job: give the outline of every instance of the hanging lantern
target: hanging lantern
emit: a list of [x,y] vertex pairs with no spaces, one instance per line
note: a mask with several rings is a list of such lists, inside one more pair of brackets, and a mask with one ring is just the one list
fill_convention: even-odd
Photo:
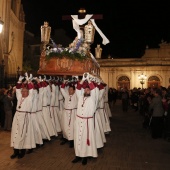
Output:
[[41,26],[41,42],[46,43],[44,44],[48,44],[50,39],[51,29],[51,28],[48,23],[49,22],[44,22],[44,24],[45,25]]
[[87,26],[86,24],[84,28],[85,36],[85,42],[90,43],[88,44],[92,44],[94,41],[95,29],[91,21],[89,19]]

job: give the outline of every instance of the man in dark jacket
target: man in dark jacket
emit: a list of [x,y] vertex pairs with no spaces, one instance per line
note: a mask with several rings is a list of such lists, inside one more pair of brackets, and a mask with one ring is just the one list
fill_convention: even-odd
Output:
[[12,122],[12,115],[13,101],[13,94],[12,92],[12,97],[10,91],[6,89],[4,93],[3,104],[4,105],[5,119],[4,130],[10,131],[11,130]]

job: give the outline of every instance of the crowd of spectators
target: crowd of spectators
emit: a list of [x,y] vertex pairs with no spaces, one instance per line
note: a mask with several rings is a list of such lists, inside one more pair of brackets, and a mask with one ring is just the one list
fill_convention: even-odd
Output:
[[170,86],[167,88],[162,86],[158,88],[145,88],[147,89],[135,88],[131,89],[123,88],[119,90],[113,89],[115,88],[110,88],[108,92],[109,101],[109,105],[111,110],[114,111],[114,105],[116,101],[116,99],[118,99],[122,101],[122,111],[124,112],[128,112],[133,111],[138,113],[142,116],[143,122],[142,124],[143,128],[149,129],[151,133],[152,138],[156,139],[157,138],[162,138],[162,137],[167,139],[170,140]]

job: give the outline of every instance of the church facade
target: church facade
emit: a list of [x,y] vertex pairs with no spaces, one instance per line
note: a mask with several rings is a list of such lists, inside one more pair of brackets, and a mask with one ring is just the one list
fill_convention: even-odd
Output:
[[168,43],[163,42],[160,44],[160,48],[152,49],[147,49],[145,50],[145,54],[140,58],[129,58],[124,59],[120,58],[106,59],[97,59],[97,60],[100,65],[100,75],[104,82],[108,84],[108,86],[119,90],[119,89],[124,88],[133,89],[134,87],[139,88],[158,87],[162,86],[167,88],[170,84],[170,44]]
[[25,21],[25,16],[21,2],[21,0],[0,0],[0,17],[4,24],[2,33],[0,35],[0,63],[3,59],[5,67],[5,73],[10,74],[16,74],[18,66],[22,71],[23,59],[23,45],[24,41]]

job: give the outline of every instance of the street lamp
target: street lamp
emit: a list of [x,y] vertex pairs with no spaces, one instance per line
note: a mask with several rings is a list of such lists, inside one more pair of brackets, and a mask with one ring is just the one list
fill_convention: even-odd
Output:
[[139,79],[142,86],[142,90],[143,88],[143,84],[145,84],[145,79],[146,81],[147,77],[146,75],[143,75],[143,72],[142,74],[138,76],[138,80]]
[[2,32],[4,23],[1,19],[0,17],[0,34]]
[[[4,65],[5,67],[3,57],[3,53],[1,54],[2,56],[2,60],[0,64],[0,80],[1,78],[0,83],[0,87],[4,87]],[[4,23],[1,19],[0,17],[0,34],[1,34],[3,29]],[[2,47],[2,42],[1,44],[1,49]],[[2,48],[1,51],[3,52]],[[1,40],[0,39],[0,41],[1,41]],[[1,57],[0,56],[0,58],[1,58]]]

